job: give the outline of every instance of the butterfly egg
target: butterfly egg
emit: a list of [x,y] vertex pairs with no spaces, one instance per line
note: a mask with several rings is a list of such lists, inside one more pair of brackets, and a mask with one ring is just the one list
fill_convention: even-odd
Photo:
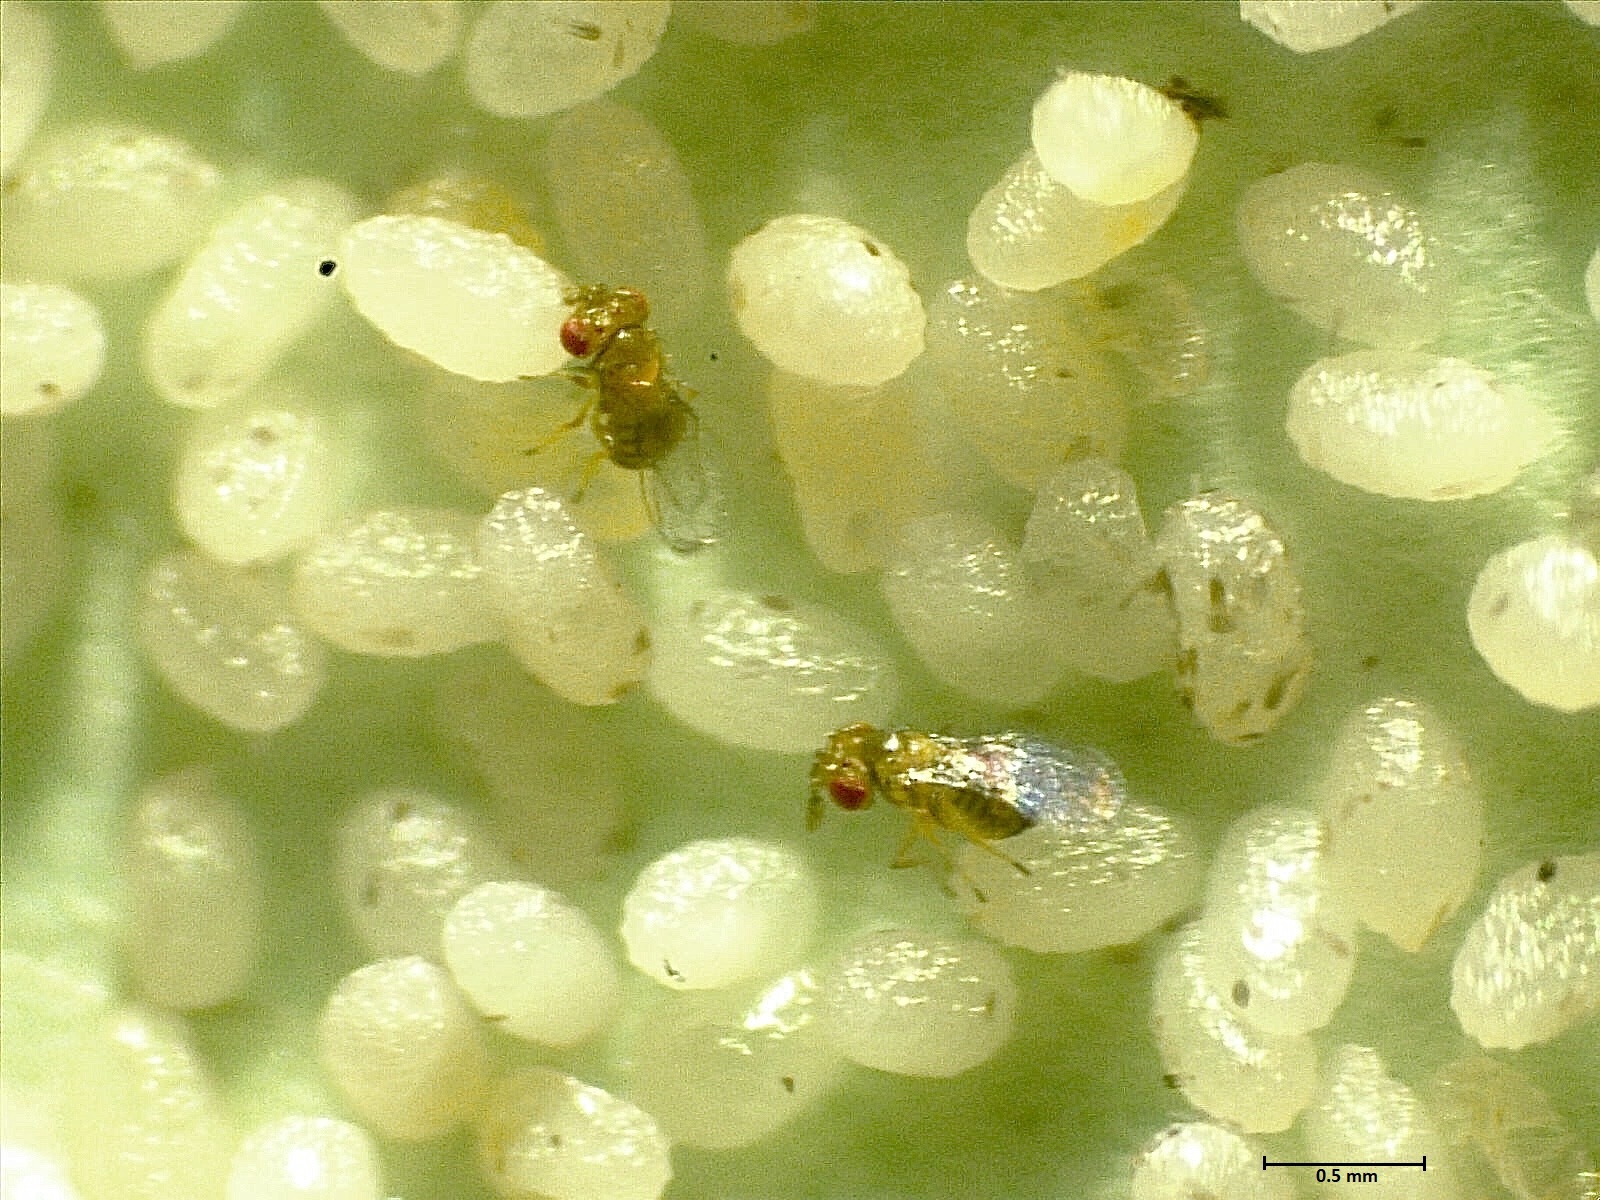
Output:
[[1410,952],[1419,950],[1472,892],[1482,862],[1484,839],[1484,798],[1467,767],[1457,738],[1426,705],[1408,699],[1383,697],[1349,716],[1311,793],[1327,827],[1326,873],[1329,885],[1362,923]]
[[727,589],[713,589],[668,602],[654,629],[653,659],[646,683],[653,697],[681,722],[728,744],[791,754],[812,750],[842,719],[885,721],[898,696],[898,680],[891,656],[875,637],[829,610],[809,603]]
[[357,1119],[382,1137],[405,1142],[435,1138],[470,1118],[480,1107],[487,1082],[487,1057],[479,1022],[442,968],[415,956],[380,960],[353,971],[340,981],[324,1006],[317,1025],[319,1062]]
[[383,69],[420,77],[442,65],[456,53],[461,40],[465,19],[462,5],[449,1],[443,2],[373,5],[364,0],[318,0],[318,8],[339,34],[362,56]]
[[543,158],[545,191],[575,271],[589,279],[624,283],[662,301],[662,311],[651,313],[652,323],[682,324],[699,310],[714,273],[703,224],[687,174],[671,143],[651,121],[629,106],[606,99],[563,112],[551,122]]
[[[113,1009],[109,964],[99,956],[93,964],[65,962],[54,952],[36,955],[10,948],[0,950],[0,1031],[4,1032],[3,1072],[0,1076],[0,1111],[5,1114],[0,1136],[0,1168],[15,1147],[26,1145],[67,1161],[65,1137],[69,1106],[73,1103],[67,1066],[77,1061],[100,1036],[101,1022]],[[6,901],[13,937],[26,917],[22,913],[40,902],[27,897],[19,885],[9,885]],[[60,904],[59,890],[41,898],[46,906]]]
[[825,384],[868,386],[884,383],[902,374],[923,351],[926,315],[907,268],[888,247],[865,230],[833,217],[792,213],[772,220],[732,248],[727,277],[731,308],[740,329],[762,355],[779,368]]
[[80,1200],[80,1194],[69,1179],[66,1164],[49,1154],[9,1139],[0,1146],[0,1194],[18,1200]]
[[368,793],[357,800],[339,822],[334,836],[333,885],[348,926],[375,957],[415,955],[438,960],[444,919],[458,899],[483,882],[513,875],[511,860],[488,823],[472,811],[416,788],[394,788]]
[[1239,17],[1279,44],[1297,53],[1309,53],[1345,45],[1417,7],[1421,0],[1335,0],[1328,2],[1305,3],[1301,0],[1240,0]]
[[[494,176],[455,166],[444,166],[390,193],[384,202],[384,211],[391,215],[425,215],[443,218],[492,234],[503,233],[537,255],[543,252],[544,238],[533,224],[525,189],[509,187]],[[370,7],[356,0],[357,11],[365,11]]]
[[[1401,1200],[1424,1197],[1451,1200],[1459,1195],[1450,1165],[1453,1155],[1435,1126],[1424,1102],[1404,1083],[1389,1075],[1380,1054],[1369,1048],[1346,1043],[1335,1050],[1325,1065],[1318,1095],[1303,1117],[1300,1129],[1309,1160],[1343,1164],[1416,1163],[1431,1158],[1428,1170],[1392,1168],[1380,1171],[1375,1186],[1363,1186],[1363,1193],[1377,1192]],[[1330,1182],[1320,1190],[1334,1196],[1348,1190],[1341,1182]]]
[[531,1067],[512,1072],[497,1081],[476,1120],[477,1157],[482,1175],[499,1195],[515,1200],[536,1196],[544,1200],[657,1200],[672,1176],[668,1142],[653,1116],[626,1100],[546,1067]]
[[224,1107],[180,1020],[154,1011],[122,1008],[96,1022],[74,1061],[60,1065],[67,1075],[64,1137],[73,1179],[86,1200],[170,1200],[174,1197],[221,1196],[235,1139]]
[[259,948],[263,865],[261,853],[241,805],[218,787],[212,771],[197,766],[152,781],[139,795],[122,838],[121,855],[128,909],[124,953],[139,992],[150,1002],[175,1010],[210,1008],[241,996],[248,982]]
[[1314,650],[1306,633],[1300,583],[1279,533],[1251,503],[1224,492],[1207,492],[1173,506],[1166,513],[1153,544],[1172,598],[1178,629],[1177,679],[1180,696],[1214,737],[1227,744],[1249,744],[1268,733],[1296,706],[1309,681]]
[[572,703],[594,705],[614,703],[641,680],[648,663],[651,637],[638,607],[599,558],[592,540],[580,531],[565,503],[540,488],[506,492],[479,524],[475,548],[488,605],[498,617],[507,646],[525,669]]
[[246,1135],[231,1159],[225,1200],[382,1200],[381,1166],[376,1146],[364,1129],[345,1121],[325,1117],[289,1116],[261,1124]]
[[1168,595],[1157,579],[1159,566],[1140,511],[1133,477],[1104,459],[1090,457],[1069,462],[1042,480],[1024,529],[1020,554],[1048,632],[1043,650],[1064,667],[1119,683],[1139,678],[1166,667],[1176,656],[1176,621]]
[[217,0],[204,4],[142,0],[99,0],[100,15],[113,42],[128,65],[138,71],[200,57],[230,32],[245,7],[244,0]]
[[1001,533],[977,517],[961,513],[941,513],[906,523],[881,576],[881,588],[896,625],[931,671],[950,686],[988,701],[1018,705],[1034,702],[1052,690],[1061,670],[1039,651],[1044,630],[1015,547]]
[[1187,186],[1187,174],[1150,195],[1128,203],[1103,204],[1084,198],[1045,169],[1036,151],[1023,156],[982,196],[968,217],[966,243],[969,260],[981,275],[1002,287],[1032,292],[1088,275],[1153,235],[1174,212]]
[[[771,372],[767,385],[768,418],[776,449],[790,479],[806,542],[814,557],[826,570],[852,574],[880,567],[905,521],[940,510],[953,500],[955,489],[918,427],[920,399],[906,376],[876,389],[833,387],[784,372]],[[839,430],[849,430],[850,437],[837,437]]]
[[0,8],[0,76],[4,79],[5,103],[0,109],[0,174],[9,179],[16,162],[29,142],[49,99],[54,68],[54,37],[50,19],[43,9],[19,4],[7,4]]
[[1303,461],[1342,482],[1381,495],[1426,500],[1455,500],[1498,491],[1511,483],[1522,468],[1546,452],[1558,430],[1548,413],[1519,390],[1502,385],[1487,373],[1463,361],[1406,351],[1370,350],[1319,360],[1304,372],[1291,391],[1285,429]]
[[641,871],[624,899],[620,932],[632,965],[657,982],[677,990],[718,988],[785,969],[806,951],[814,934],[818,909],[818,885],[809,867],[795,852],[780,844],[737,837],[690,842],[652,862]]
[[1513,1065],[1482,1054],[1447,1062],[1434,1073],[1427,1092],[1427,1104],[1436,1122],[1454,1147],[1470,1147],[1515,1200],[1540,1200],[1547,1197],[1582,1196],[1582,1176],[1594,1177],[1596,1159],[1585,1147],[1586,1139],[1575,1134],[1548,1095],[1528,1076]]
[[476,106],[498,117],[538,117],[597,98],[637,72],[655,51],[668,19],[670,5],[662,0],[586,0],[556,4],[526,4],[518,0],[496,0],[482,9],[464,45],[462,65],[468,91]]
[[1243,816],[1230,828],[1212,862],[1203,917],[1211,981],[1217,991],[1229,997],[1242,1021],[1268,1033],[1306,1034],[1327,1024],[1342,1001],[1356,962],[1355,916],[1329,885],[1327,832],[1314,813],[1301,809],[1265,807]]
[[570,312],[564,297],[571,286],[560,272],[504,234],[491,234],[432,215],[373,216],[349,228],[341,242],[338,277],[357,310],[392,342],[447,370],[479,380],[502,381],[547,374],[566,364],[568,357],[559,342],[559,328]]
[[983,280],[957,280],[941,290],[931,306],[927,346],[956,428],[1006,481],[1031,491],[1064,461],[1092,454],[1115,460],[1125,444],[1128,420],[1125,397],[1109,357],[1091,335],[1086,315],[1068,292],[1014,293]]
[[847,945],[823,972],[823,1028],[846,1057],[863,1066],[896,1074],[942,1077],[958,1075],[990,1059],[1010,1037],[1017,993],[1008,961],[988,942],[980,939],[953,939],[900,928],[869,933]]
[[1155,968],[1150,1017],[1161,1062],[1188,1101],[1212,1117],[1254,1134],[1287,1130],[1310,1101],[1317,1083],[1317,1053],[1309,1036],[1265,1033],[1243,1020],[1229,997],[1213,985],[1212,953],[1200,924],[1186,926],[1163,950]]
[[1296,1193],[1289,1175],[1264,1171],[1260,1165],[1263,1160],[1262,1146],[1222,1125],[1189,1121],[1170,1125],[1143,1147],[1133,1161],[1130,1200],[1186,1200],[1200,1196],[1225,1196],[1233,1200],[1291,1200]]
[[1133,477],[1104,458],[1090,457],[1065,463],[1041,482],[1024,529],[1020,553],[1037,579],[1058,579],[1090,591],[1114,590],[1125,585],[1151,551]]
[[624,1030],[628,1094],[653,1114],[670,1141],[719,1151],[761,1142],[834,1090],[844,1059],[818,1025],[820,998],[814,972],[803,968],[761,985],[718,992],[663,993],[632,1014]]
[[568,1045],[589,1037],[612,1021],[620,1004],[620,982],[612,947],[587,915],[559,894],[531,883],[488,881],[461,897],[444,920],[441,943],[445,962],[460,989],[484,1017],[512,1036],[552,1045]]
[[178,260],[205,234],[214,220],[222,179],[220,172],[180,140],[134,127],[93,125],[66,127],[31,145],[29,155],[8,178],[6,201],[6,271],[13,278],[120,280],[138,276]]
[[478,521],[472,514],[450,510],[406,506],[372,511],[348,518],[313,542],[296,560],[291,592],[295,609],[312,631],[342,649],[370,655],[416,657],[444,653],[496,638],[499,629],[486,601],[474,548]]
[[470,488],[492,498],[521,487],[536,486],[557,494],[571,494],[593,469],[581,502],[570,507],[572,517],[582,531],[604,543],[631,541],[650,529],[651,520],[637,472],[612,463],[587,420],[532,455],[527,451],[544,443],[576,415],[583,398],[569,377],[557,375],[494,385],[435,370],[419,398],[418,413],[429,448]]
[[1200,139],[1197,126],[1176,102],[1142,82],[1127,78],[1082,72],[1065,72],[1033,104],[1032,145],[1047,173],[1086,201],[1102,205],[1129,205],[1148,200],[1184,180]]
[[281,558],[315,536],[333,519],[342,497],[347,462],[326,420],[309,409],[300,396],[279,392],[203,414],[191,425],[183,443],[173,484],[173,502],[180,526],[200,550],[215,561],[238,565]]
[[1039,953],[1073,953],[1137,941],[1192,903],[1199,893],[1204,872],[1199,850],[1187,825],[1156,808],[1126,803],[1109,819],[1094,821],[1043,821],[1000,844],[1007,856],[1028,869],[1026,875],[982,847],[963,842],[956,855],[966,882],[982,891],[983,902],[956,884],[974,927],[1001,942]]
[[52,284],[0,283],[0,413],[6,418],[46,414],[59,410],[91,389],[98,380],[104,362],[105,336],[98,308],[72,290]]
[[190,551],[165,554],[145,570],[138,608],[138,635],[145,657],[182,700],[224,724],[251,732],[270,732],[297,721],[311,705],[325,680],[325,655],[321,646],[300,626],[274,584],[238,569],[214,563]]
[[1485,1048],[1519,1049],[1554,1038],[1600,1011],[1600,854],[1590,853],[1531,862],[1501,880],[1462,941],[1452,965],[1450,1004],[1463,1030]]
[[1582,540],[1555,533],[1520,543],[1491,557],[1478,572],[1467,604],[1467,623],[1473,647],[1496,677],[1535,704],[1571,713],[1600,705],[1600,567],[1594,547]]
[[447,671],[434,694],[432,729],[482,781],[497,838],[521,870],[492,874],[487,878],[509,878],[524,874],[556,887],[591,880],[608,868],[627,841],[629,791],[620,780],[619,756],[596,752],[596,729],[589,713],[568,703],[524,673],[507,670],[489,657]]
[[1316,326],[1348,339],[1379,347],[1406,349],[1422,345],[1440,336],[1455,292],[1454,272],[1426,219],[1381,180],[1353,167],[1307,162],[1254,182],[1246,189],[1236,215],[1239,246],[1248,269],[1266,290]]
[[1145,265],[1121,264],[1099,272],[1073,289],[1076,312],[1088,337],[1105,345],[1132,373],[1129,404],[1142,405],[1195,395],[1210,378],[1215,338],[1200,319],[1199,310],[1188,286],[1168,273]]
[[318,264],[331,256],[356,213],[356,202],[345,190],[321,179],[288,180],[243,205],[211,233],[145,323],[142,358],[146,374],[163,398],[185,407],[212,408],[246,392],[270,369],[283,352],[310,329],[336,294],[334,285],[319,273]]

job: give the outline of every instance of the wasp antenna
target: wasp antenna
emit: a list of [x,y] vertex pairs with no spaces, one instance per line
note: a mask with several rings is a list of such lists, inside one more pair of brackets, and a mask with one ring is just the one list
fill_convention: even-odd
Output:
[[814,793],[807,800],[806,823],[808,831],[814,831],[820,826],[825,809],[825,805],[821,797]]

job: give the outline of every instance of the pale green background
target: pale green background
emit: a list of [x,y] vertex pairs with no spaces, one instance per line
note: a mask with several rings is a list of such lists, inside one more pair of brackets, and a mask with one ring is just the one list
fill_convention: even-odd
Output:
[[[1305,579],[1319,672],[1305,703],[1262,747],[1227,750],[1190,725],[1165,677],[1117,688],[1084,681],[1025,714],[990,711],[938,687],[902,650],[904,723],[974,730],[1015,724],[1110,750],[1142,797],[1190,815],[1208,846],[1233,817],[1260,803],[1291,800],[1352,704],[1398,690],[1429,701],[1460,730],[1489,800],[1488,882],[1533,856],[1595,848],[1600,815],[1600,717],[1534,709],[1492,678],[1467,643],[1463,609],[1475,570],[1492,551],[1556,526],[1572,484],[1600,448],[1600,339],[1584,314],[1581,273],[1600,233],[1600,35],[1553,4],[1444,2],[1344,49],[1296,57],[1239,22],[1233,4],[826,4],[812,32],[771,48],[735,48],[671,26],[656,57],[614,94],[653,119],[682,156],[717,256],[824,175],[836,182],[843,215],[895,248],[925,296],[967,269],[962,238],[971,204],[1025,147],[1030,104],[1059,65],[1163,81],[1175,73],[1227,100],[1230,118],[1206,126],[1188,198],[1140,259],[1183,278],[1219,339],[1217,377],[1200,397],[1136,415],[1127,458],[1149,517],[1198,487],[1233,486],[1258,501],[1281,525]],[[273,860],[271,959],[245,1003],[193,1023],[242,1113],[258,1117],[316,1089],[303,1057],[313,1014],[330,986],[361,957],[330,915],[324,879],[330,815],[359,788],[412,781],[470,797],[475,783],[428,725],[440,665],[335,658],[328,690],[304,722],[268,740],[233,734],[177,704],[141,667],[128,639],[128,596],[139,565],[178,540],[165,500],[177,435],[189,419],[146,393],[133,356],[139,320],[166,279],[89,290],[107,311],[113,358],[97,391],[58,418],[72,567],[63,612],[4,677],[6,943],[110,972],[104,921],[116,896],[106,838],[131,789],[154,771],[210,758],[253,807]],[[1471,243],[1508,265],[1475,274],[1487,295],[1537,288],[1543,300],[1489,314],[1448,348],[1535,381],[1572,432],[1558,453],[1505,494],[1435,507],[1365,496],[1305,470],[1281,433],[1286,388],[1332,341],[1272,304],[1242,275],[1230,215],[1244,183],[1307,158],[1362,165],[1479,229]],[[1193,1114],[1162,1081],[1146,1025],[1151,953],[1143,948],[1060,957],[1011,954],[1020,989],[1017,1037],[990,1065],[949,1082],[854,1072],[826,1107],[749,1152],[675,1151],[671,1198],[1086,1196],[1166,1121]],[[62,47],[48,123],[113,116],[182,136],[220,164],[264,175],[326,174],[374,202],[433,163],[457,159],[532,187],[544,123],[493,120],[470,107],[453,65],[420,82],[377,70],[343,45],[309,4],[257,3],[227,40],[198,63],[133,75],[116,58],[89,4],[48,4]],[[741,832],[799,838],[805,760],[731,751],[672,722],[642,694],[615,709],[572,718],[632,789],[627,844],[606,879],[573,891],[607,925],[634,870],[683,838]],[[872,580],[823,575],[804,549],[758,405],[759,362],[715,311],[671,344],[703,417],[739,462],[732,572],[737,583],[833,605],[893,638]],[[1350,997],[1323,1039],[1374,1044],[1401,1078],[1418,1083],[1461,1046],[1446,1000],[1448,961],[1468,919],[1461,915],[1416,959],[1367,938]],[[807,842],[814,863],[882,883],[883,905],[947,926],[940,893],[923,872],[879,872],[900,829],[890,814],[873,814]],[[365,400],[349,421],[375,464],[364,499],[481,504],[421,456],[403,422]],[[1575,1128],[1600,1131],[1600,1028],[1594,1025],[1513,1058],[1546,1084]],[[474,1198],[464,1138],[389,1152],[390,1190],[411,1200]],[[403,389],[410,380],[370,334],[337,324],[333,342],[302,353],[334,390]],[[1505,203],[1449,206],[1470,161]],[[606,1047],[553,1059],[605,1084]],[[996,491],[992,515],[1017,525],[1025,500]],[[840,887],[832,894],[837,927],[863,919]],[[1292,1140],[1271,1140],[1274,1157],[1295,1157]]]

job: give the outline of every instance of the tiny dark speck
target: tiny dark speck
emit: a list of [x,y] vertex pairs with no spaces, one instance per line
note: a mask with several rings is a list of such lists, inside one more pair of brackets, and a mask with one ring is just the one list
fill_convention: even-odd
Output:
[[1231,997],[1235,1005],[1241,1008],[1248,1006],[1250,998],[1250,990],[1247,983],[1242,980],[1236,980],[1231,989]]
[[781,1081],[782,1085],[788,1093],[793,1094],[795,1090],[795,1079],[791,1076],[782,1076]]
[[317,268],[318,274],[324,278],[332,276],[337,270],[337,261],[330,259],[324,259],[318,263]]
[[1194,89],[1183,76],[1173,76],[1159,91],[1169,99],[1177,103],[1190,119],[1197,124],[1207,120],[1224,119],[1229,115],[1226,103],[1218,96]]
[[1548,882],[1555,876],[1557,869],[1556,863],[1552,860],[1546,859],[1541,862],[1537,870],[1537,878],[1540,883]]

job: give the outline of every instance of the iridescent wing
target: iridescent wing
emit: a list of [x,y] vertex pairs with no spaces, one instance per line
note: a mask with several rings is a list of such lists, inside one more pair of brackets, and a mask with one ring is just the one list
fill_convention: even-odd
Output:
[[1081,828],[1102,824],[1114,817],[1128,797],[1126,781],[1112,758],[1090,747],[1063,747],[1026,734],[1007,733],[976,740],[1004,762],[1017,807],[1035,822]]
[[698,419],[691,419],[683,437],[644,474],[646,500],[658,531],[669,546],[679,553],[692,553],[720,540],[727,534],[728,522],[725,494],[722,484],[724,473],[710,452],[710,440],[701,437]]
[[1126,783],[1117,765],[1100,751],[1085,747],[1062,747],[1027,734],[1006,733],[967,739],[945,738],[951,750],[938,763],[907,773],[917,780],[979,794],[991,801],[1015,809],[1031,823],[1046,823],[1082,828],[1103,823],[1115,815],[1127,797]]

